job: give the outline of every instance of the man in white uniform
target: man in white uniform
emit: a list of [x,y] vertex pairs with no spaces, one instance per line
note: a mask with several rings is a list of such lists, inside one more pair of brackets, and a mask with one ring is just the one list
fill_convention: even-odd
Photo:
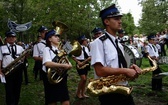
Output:
[[[48,30],[45,26],[41,26],[38,30],[38,31],[41,36],[41,38],[42,38],[40,42],[34,45],[33,50],[33,57],[37,66],[36,67],[35,69],[39,69],[38,70],[40,73],[39,72],[40,76],[40,80],[42,80],[42,64],[43,50],[46,46],[46,41],[44,40],[45,36],[45,34]],[[37,75],[36,73],[35,75]]]
[[[10,74],[6,75],[5,74],[6,83],[3,85],[5,85],[6,99],[6,105],[18,105],[20,97],[21,88],[22,82],[22,75],[24,67],[23,63],[20,63],[20,64],[12,70]],[[1,74],[3,75],[4,72],[2,72],[4,68],[5,68],[12,62],[21,55],[24,50],[20,45],[18,45],[15,43],[17,38],[16,37],[16,33],[11,31],[7,32],[6,33],[6,44],[2,46],[1,45],[0,52],[0,66],[1,68],[2,66],[2,70],[0,67],[0,75]]]
[[[141,70],[138,66],[134,64],[129,68],[126,67],[127,64],[126,63],[123,53],[123,46],[118,42],[117,35],[118,30],[122,29],[121,28],[122,21],[121,20],[122,15],[120,14],[118,10],[115,6],[115,4],[114,4],[109,7],[101,11],[100,12],[100,16],[102,20],[102,22],[106,29],[105,34],[98,38],[94,40],[93,44],[91,46],[91,64],[94,68],[97,77],[104,77],[112,75],[117,75],[122,74],[127,76],[128,77],[132,78],[136,78],[137,76],[141,71]],[[134,105],[134,103],[133,99],[131,95],[126,96],[122,94],[114,93],[109,93],[111,94],[100,95],[99,98],[101,105],[109,105],[109,103],[112,105]],[[125,85],[125,87],[128,83],[127,81],[123,81],[122,83],[121,81],[117,84]],[[115,41],[116,39],[116,43]]]

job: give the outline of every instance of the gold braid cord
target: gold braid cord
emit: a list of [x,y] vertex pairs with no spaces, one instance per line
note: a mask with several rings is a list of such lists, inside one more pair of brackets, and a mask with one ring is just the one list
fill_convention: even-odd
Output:
[[[132,80],[132,78],[129,78],[124,75],[110,75],[112,76],[102,77],[98,79],[92,80],[91,79],[91,83],[90,81],[87,87],[87,91],[91,94],[90,95],[94,96],[98,96],[103,94],[114,93],[118,93],[127,95],[130,94],[133,88],[131,87],[129,87],[121,85],[117,85],[118,82],[121,81],[125,81]],[[154,66],[142,69],[141,74],[147,73],[148,72],[153,71],[157,69],[157,63],[148,56],[148,59],[152,61],[153,65]]]

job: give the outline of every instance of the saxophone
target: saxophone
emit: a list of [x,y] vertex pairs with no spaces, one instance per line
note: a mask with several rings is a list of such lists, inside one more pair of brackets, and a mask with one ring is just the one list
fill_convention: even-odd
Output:
[[23,64],[23,60],[27,54],[31,51],[31,48],[27,48],[24,52],[23,50],[23,53],[17,58],[9,64],[9,65],[2,69],[3,74],[6,76],[10,75],[11,73],[15,72],[15,69],[16,71],[18,67],[22,64]]
[[[98,79],[93,80],[92,79],[89,83],[87,87],[87,91],[93,96],[97,96],[110,93],[118,93],[122,94],[127,95],[131,93],[133,88],[128,86],[118,85],[117,86],[117,82],[122,81],[127,81],[132,80],[132,79],[125,76],[125,75],[122,74],[117,76],[115,75],[108,76],[106,77],[102,77]],[[157,69],[157,65],[156,61],[152,60],[149,56],[147,56],[150,61],[152,61],[153,66],[151,67],[149,67],[142,69],[141,74],[144,74],[148,72],[153,71]]]
[[77,69],[83,69],[87,66],[89,66],[88,62],[85,61],[81,62],[85,64],[83,66],[79,66],[77,63]]

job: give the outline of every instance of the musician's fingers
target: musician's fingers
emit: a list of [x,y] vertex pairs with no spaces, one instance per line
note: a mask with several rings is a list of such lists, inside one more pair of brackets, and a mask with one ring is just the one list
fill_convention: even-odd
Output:
[[141,73],[141,69],[136,65],[134,64],[132,65],[133,69],[137,72],[136,73],[140,74]]

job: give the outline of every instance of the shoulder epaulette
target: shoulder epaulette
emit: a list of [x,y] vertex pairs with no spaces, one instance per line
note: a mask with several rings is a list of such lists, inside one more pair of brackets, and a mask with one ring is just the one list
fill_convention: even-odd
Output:
[[45,45],[47,44],[43,42],[39,42],[41,43]]
[[104,35],[98,38],[102,41],[103,41],[107,39],[107,37],[108,36]]
[[6,44],[2,44],[4,45],[0,45],[3,46],[8,46]]

